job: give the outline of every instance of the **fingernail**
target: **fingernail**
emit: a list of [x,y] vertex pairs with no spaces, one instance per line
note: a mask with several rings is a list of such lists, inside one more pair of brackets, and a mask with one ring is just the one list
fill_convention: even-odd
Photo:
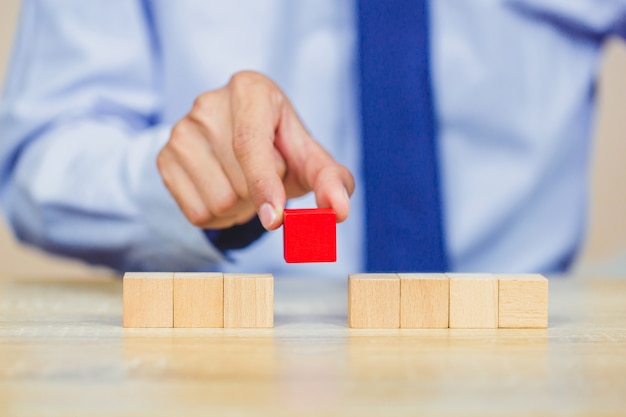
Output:
[[263,226],[267,229],[271,227],[275,221],[277,217],[276,211],[270,203],[263,203],[259,210],[259,217]]

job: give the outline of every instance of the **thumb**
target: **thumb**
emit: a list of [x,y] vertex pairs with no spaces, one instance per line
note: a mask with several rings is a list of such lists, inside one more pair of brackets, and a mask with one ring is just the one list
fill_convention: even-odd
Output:
[[350,209],[350,201],[349,197],[354,191],[354,178],[346,167],[336,162],[330,154],[315,140],[308,133],[290,104],[286,103],[278,130],[276,135],[275,144],[285,159],[288,167],[285,183],[288,196],[293,197],[302,195],[310,191],[315,192],[317,207],[330,208],[335,211],[338,222],[342,222],[348,217]]

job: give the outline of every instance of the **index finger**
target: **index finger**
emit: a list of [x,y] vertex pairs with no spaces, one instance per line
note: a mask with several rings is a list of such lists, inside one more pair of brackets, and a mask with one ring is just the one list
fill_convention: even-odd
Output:
[[251,200],[256,209],[262,224],[266,229],[271,230],[278,228],[282,222],[283,213],[286,202],[286,196],[285,191],[276,161],[276,152],[274,145],[276,128],[280,122],[280,118],[283,96],[279,89],[268,79],[256,73],[239,73],[233,76],[229,85],[231,89],[231,112],[233,131],[233,150],[246,180]]

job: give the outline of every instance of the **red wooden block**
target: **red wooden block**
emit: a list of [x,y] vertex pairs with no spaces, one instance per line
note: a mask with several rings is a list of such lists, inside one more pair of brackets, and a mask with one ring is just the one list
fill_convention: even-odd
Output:
[[317,209],[284,209],[284,257],[286,262],[291,263],[318,262],[336,262],[336,215],[332,209],[319,208]]

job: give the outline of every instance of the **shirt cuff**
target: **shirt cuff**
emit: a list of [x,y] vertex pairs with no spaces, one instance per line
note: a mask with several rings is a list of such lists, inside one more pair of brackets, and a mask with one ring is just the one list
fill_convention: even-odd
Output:
[[258,216],[254,216],[250,221],[244,224],[235,226],[225,229],[205,229],[204,233],[207,239],[219,250],[223,253],[232,250],[241,249],[247,247],[261,237],[266,231],[259,220]]

